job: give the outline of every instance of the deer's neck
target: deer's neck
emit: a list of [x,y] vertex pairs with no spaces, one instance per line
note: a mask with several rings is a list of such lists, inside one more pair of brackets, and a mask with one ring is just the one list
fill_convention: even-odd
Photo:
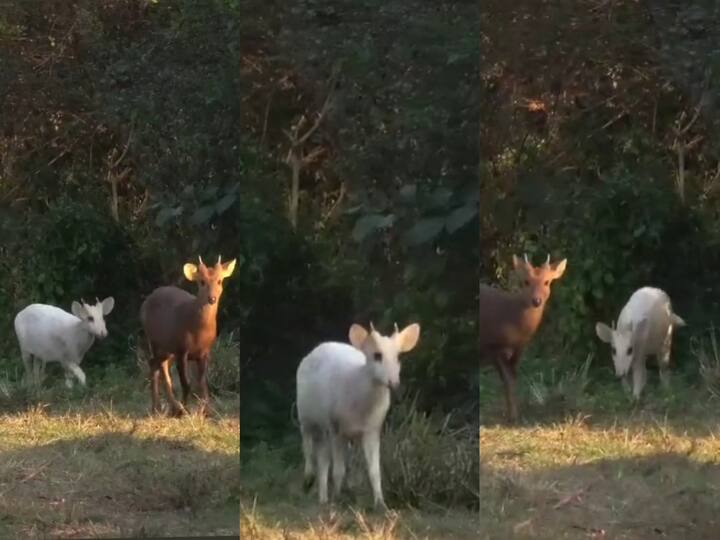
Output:
[[541,323],[545,307],[545,302],[539,307],[533,307],[528,299],[523,297],[521,301],[523,302],[523,308],[520,312],[520,326],[523,332],[527,335],[528,339],[532,337]]
[[211,305],[198,299],[194,303],[192,307],[192,319],[193,327],[200,332],[215,335],[216,331],[217,303]]
[[95,340],[94,334],[92,334],[83,321],[77,321],[76,326],[75,333],[77,337],[77,352],[79,353],[79,357],[82,358],[93,344]]

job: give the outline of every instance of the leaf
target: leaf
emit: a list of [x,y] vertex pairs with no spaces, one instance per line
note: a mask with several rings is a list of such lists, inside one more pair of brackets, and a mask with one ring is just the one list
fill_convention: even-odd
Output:
[[399,198],[400,202],[405,203],[410,203],[414,202],[416,197],[417,191],[417,184],[408,184],[403,186],[399,191]]
[[451,65],[456,63],[460,60],[465,56],[464,54],[456,53],[452,53],[448,55],[447,61],[447,65]]
[[475,205],[465,205],[454,210],[447,218],[445,223],[445,227],[448,233],[452,234],[453,233],[471,221],[478,212],[478,207]]
[[395,216],[392,213],[385,216],[378,214],[369,214],[361,218],[356,222],[352,234],[353,239],[357,242],[362,242],[367,236],[367,235],[376,230],[389,227],[393,224]]
[[449,189],[444,187],[440,187],[435,190],[430,194],[429,198],[430,208],[445,208],[449,202],[453,192]]
[[215,204],[215,210],[219,216],[232,206],[236,199],[236,195],[231,193],[231,194],[226,195]]
[[429,218],[417,222],[404,236],[405,242],[410,245],[418,245],[426,243],[436,238],[443,228],[445,224],[445,218]]
[[216,186],[209,186],[203,191],[202,196],[202,200],[204,201],[208,201],[216,197],[218,191],[218,187]]
[[343,213],[346,215],[352,215],[358,213],[365,206],[361,204],[351,207],[346,208]]
[[182,207],[174,208],[170,207],[166,207],[161,209],[156,217],[156,225],[160,227],[164,226],[168,221],[182,213]]
[[215,210],[214,206],[209,205],[205,205],[196,210],[192,216],[190,220],[191,223],[197,225],[205,223],[209,221],[213,214]]

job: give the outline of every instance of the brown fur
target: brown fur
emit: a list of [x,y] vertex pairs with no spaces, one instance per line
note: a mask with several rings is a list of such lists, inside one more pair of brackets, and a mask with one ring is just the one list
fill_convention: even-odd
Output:
[[[153,412],[158,412],[160,408],[158,387],[161,371],[166,394],[173,414],[179,416],[185,413],[190,387],[187,371],[188,361],[195,363],[198,382],[202,395],[201,412],[205,413],[209,398],[207,382],[207,370],[210,350],[217,336],[216,316],[220,298],[222,294],[222,280],[232,274],[236,260],[223,264],[219,260],[214,267],[206,267],[201,260],[199,267],[189,263],[184,266],[185,277],[198,285],[197,297],[178,287],[166,286],[157,288],[146,298],[141,307],[140,316],[150,351],[149,361]],[[183,392],[182,405],[175,399],[169,369],[174,361],[177,366]]]
[[543,266],[535,267],[525,260],[513,256],[514,268],[519,277],[523,280],[523,289],[517,292],[510,292],[491,287],[480,285],[479,294],[479,344],[481,362],[493,364],[498,371],[504,386],[508,416],[511,421],[516,421],[518,413],[515,392],[515,384],[517,377],[517,366],[521,353],[534,336],[542,320],[545,307],[550,295],[550,283],[563,275],[567,260],[552,265],[547,261]]

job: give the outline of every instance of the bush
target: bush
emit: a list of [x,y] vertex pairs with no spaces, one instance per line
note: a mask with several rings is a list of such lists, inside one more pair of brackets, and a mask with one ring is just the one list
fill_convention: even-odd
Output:
[[700,375],[706,390],[713,398],[720,399],[720,350],[718,346],[717,335],[714,326],[709,329],[706,337],[696,338],[693,342],[694,353],[698,361]]
[[451,427],[451,415],[443,416],[423,413],[418,410],[415,399],[405,398],[391,408],[381,443],[381,464],[384,484],[389,499],[401,504],[418,505],[429,502],[450,506],[464,506],[468,508],[478,508],[479,501],[478,484],[479,472],[478,451],[478,434],[474,426]]
[[240,346],[233,333],[226,334],[221,334],[214,343],[211,352],[211,358],[208,370],[208,383],[212,392],[239,392],[240,386]]

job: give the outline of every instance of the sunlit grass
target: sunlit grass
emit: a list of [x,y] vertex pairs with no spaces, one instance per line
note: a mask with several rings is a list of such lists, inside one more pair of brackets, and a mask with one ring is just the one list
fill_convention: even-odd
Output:
[[209,418],[193,414],[181,419],[149,414],[149,396],[142,377],[122,377],[113,372],[111,383],[93,377],[90,389],[67,391],[61,379],[50,379],[42,390],[30,391],[11,381],[9,394],[0,399],[0,514],[6,516],[0,523],[0,537],[133,537],[165,535],[237,534],[239,525],[239,400],[237,395],[224,394],[214,401],[215,415]]

